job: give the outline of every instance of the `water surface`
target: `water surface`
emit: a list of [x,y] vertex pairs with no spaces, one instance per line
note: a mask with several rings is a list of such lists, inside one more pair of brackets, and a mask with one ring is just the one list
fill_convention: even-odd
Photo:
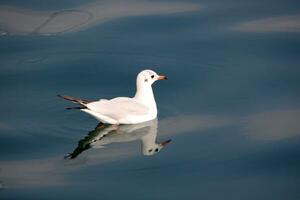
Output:
[[[0,4],[0,96],[1,100],[0,131],[0,199],[96,199],[200,199],[299,199],[300,168],[300,93],[300,65],[299,3],[295,1],[250,1],[144,1],[35,1],[3,0]],[[99,128],[96,120],[82,112],[65,110],[70,104],[57,98],[56,94],[66,94],[90,99],[109,98],[135,95],[135,75],[144,68],[150,68],[169,77],[168,81],[155,83],[154,89],[159,111],[158,120],[139,126],[130,126],[118,131],[111,127]],[[172,141],[156,152],[155,146],[171,139]],[[64,159],[71,153],[75,159]]]

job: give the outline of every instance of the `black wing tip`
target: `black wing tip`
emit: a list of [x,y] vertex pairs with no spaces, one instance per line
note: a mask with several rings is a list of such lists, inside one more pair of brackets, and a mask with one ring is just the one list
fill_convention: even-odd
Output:
[[77,110],[84,109],[88,107],[82,107],[84,106],[80,107],[68,107],[64,109],[69,110],[75,110],[73,109]]
[[85,106],[85,104],[87,104],[91,102],[92,102],[92,101],[84,99],[73,97],[71,96],[58,94],[57,97],[70,101],[74,102],[75,103],[81,104],[81,105]]

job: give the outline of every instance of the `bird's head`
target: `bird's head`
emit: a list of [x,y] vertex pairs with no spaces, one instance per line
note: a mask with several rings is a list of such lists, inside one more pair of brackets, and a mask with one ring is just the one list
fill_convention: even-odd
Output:
[[146,85],[144,86],[148,85],[151,86],[155,81],[160,80],[166,80],[167,78],[167,77],[163,75],[159,75],[155,72],[152,70],[147,70],[149,69],[145,70],[144,70],[139,73],[137,77],[137,84],[140,85]]

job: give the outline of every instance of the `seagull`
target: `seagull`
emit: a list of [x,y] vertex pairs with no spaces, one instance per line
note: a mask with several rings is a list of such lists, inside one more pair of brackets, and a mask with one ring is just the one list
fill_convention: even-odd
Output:
[[63,95],[57,95],[64,99],[80,105],[79,107],[66,108],[69,109],[78,109],[87,113],[91,115],[101,122],[105,124],[135,124],[144,122],[152,120],[157,117],[157,107],[152,88],[152,84],[158,80],[166,80],[167,76],[159,75],[152,70],[147,69],[142,71],[137,75],[136,82],[136,92],[134,97],[117,97],[109,100],[107,99],[100,99],[97,101],[91,101],[79,98]]

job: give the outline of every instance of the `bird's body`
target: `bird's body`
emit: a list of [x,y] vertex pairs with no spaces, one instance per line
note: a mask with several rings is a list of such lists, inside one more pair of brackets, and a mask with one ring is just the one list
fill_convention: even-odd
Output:
[[81,110],[93,116],[100,121],[104,123],[111,124],[132,124],[139,123],[151,120],[157,117],[157,110],[156,105],[152,104],[148,105],[138,101],[134,98],[122,97],[118,97],[113,99],[109,100],[104,99],[86,104],[86,109]]
[[140,123],[152,120],[157,117],[157,108],[152,88],[152,84],[157,80],[163,80],[167,77],[157,75],[154,71],[150,70],[144,70],[138,74],[137,79],[137,88],[135,96],[131,98],[129,97],[117,97],[109,100],[105,99],[101,99],[97,101],[89,101],[62,95],[58,95],[67,100],[80,104],[83,107],[75,107],[91,115],[103,123],[108,124],[133,124]]

